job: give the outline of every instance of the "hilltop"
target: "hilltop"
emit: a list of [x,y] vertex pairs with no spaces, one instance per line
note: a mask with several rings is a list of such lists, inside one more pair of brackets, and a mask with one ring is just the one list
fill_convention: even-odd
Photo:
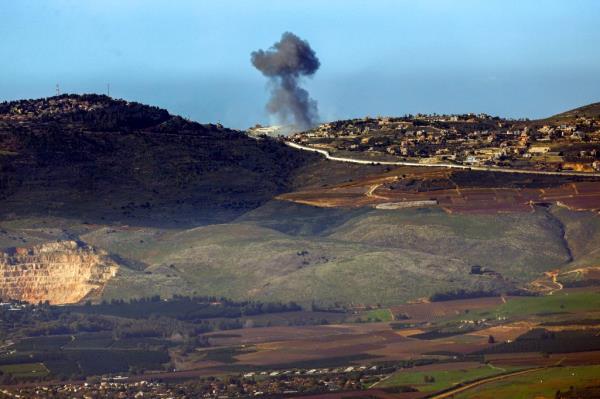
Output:
[[572,121],[577,122],[578,118],[579,120],[584,121],[587,119],[596,119],[600,118],[600,102],[595,103],[580,107],[552,116],[548,118],[544,119],[544,121],[561,122],[568,121]]
[[166,110],[98,95],[62,95],[43,99],[17,101],[0,104],[0,212],[3,216],[18,215],[85,217],[88,222],[110,221],[131,224],[147,223],[163,225],[195,225],[208,222],[227,221],[290,189],[292,185],[291,173],[314,157],[293,150],[271,139],[254,140],[239,131],[228,129],[220,125],[195,123],[169,114]]

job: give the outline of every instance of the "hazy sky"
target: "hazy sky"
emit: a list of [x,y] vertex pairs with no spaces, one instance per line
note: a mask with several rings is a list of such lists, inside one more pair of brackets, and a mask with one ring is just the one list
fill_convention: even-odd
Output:
[[319,104],[322,121],[369,115],[397,115],[420,112],[456,113],[461,112],[481,112],[512,117],[540,117],[600,100],[600,0],[435,0],[411,1],[297,0],[211,1],[143,0],[0,0],[0,100],[53,96],[57,82],[65,93],[106,92],[106,82],[110,82],[112,96],[159,106],[201,122],[218,122],[241,129],[258,122],[270,122],[264,106],[268,96],[264,77],[250,65],[250,51],[271,46],[287,30],[309,41],[321,62],[321,69],[305,85]]

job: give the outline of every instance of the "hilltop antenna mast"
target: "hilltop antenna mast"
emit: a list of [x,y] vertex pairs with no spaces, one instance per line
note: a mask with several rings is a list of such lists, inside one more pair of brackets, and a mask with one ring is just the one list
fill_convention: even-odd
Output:
[[107,83],[107,96],[110,97],[110,83]]
[[56,96],[59,96],[60,94],[60,88],[58,82],[56,85]]

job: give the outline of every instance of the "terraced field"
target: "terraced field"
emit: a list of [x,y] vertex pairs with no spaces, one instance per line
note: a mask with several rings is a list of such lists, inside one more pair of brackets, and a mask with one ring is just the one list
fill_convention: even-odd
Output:
[[384,205],[392,210],[394,204],[398,208],[406,207],[425,206],[439,207],[449,213],[459,213],[463,214],[476,213],[488,214],[493,213],[510,213],[531,212],[533,204],[549,203],[564,206],[573,210],[600,210],[600,182],[577,182],[537,188],[519,187],[510,187],[510,184],[496,187],[479,187],[459,186],[452,178],[452,174],[447,171],[411,171],[414,175],[409,178],[427,184],[439,185],[434,189],[417,189],[402,186],[402,182],[407,179],[407,172],[401,170],[376,178],[372,178],[325,188],[306,190],[278,195],[279,199],[317,206],[328,207],[351,207],[372,206],[380,208]]
[[5,365],[0,365],[0,371],[4,374],[8,374],[12,375],[16,379],[26,380],[32,378],[42,378],[48,375],[49,371],[43,363],[25,363],[21,364]]

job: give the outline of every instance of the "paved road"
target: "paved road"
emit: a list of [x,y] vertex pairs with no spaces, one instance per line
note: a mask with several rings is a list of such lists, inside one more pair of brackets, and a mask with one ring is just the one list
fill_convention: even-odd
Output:
[[329,160],[351,163],[362,164],[377,164],[384,165],[407,166],[432,167],[439,167],[479,171],[507,173],[533,174],[542,175],[567,176],[600,177],[600,172],[581,172],[559,171],[543,171],[523,169],[513,169],[496,167],[476,166],[472,166],[444,163],[429,164],[423,163],[403,161],[375,161],[333,156],[327,151],[322,149],[317,149],[305,146],[285,140],[282,140],[285,144],[293,148],[306,151],[319,153]]

